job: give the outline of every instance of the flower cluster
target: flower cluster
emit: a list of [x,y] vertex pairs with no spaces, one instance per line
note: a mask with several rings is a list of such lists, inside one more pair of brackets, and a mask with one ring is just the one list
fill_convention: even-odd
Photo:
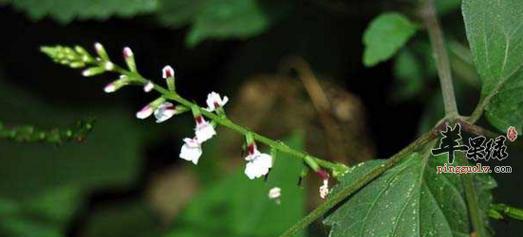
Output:
[[[215,92],[209,93],[206,100],[207,107],[203,108],[194,103],[181,98],[176,92],[174,69],[170,66],[163,67],[161,75],[167,85],[166,89],[141,76],[137,69],[133,52],[128,46],[121,51],[128,69],[123,69],[112,62],[105,49],[99,42],[94,45],[97,56],[91,56],[86,50],[79,46],[73,48],[60,46],[52,47],[42,47],[42,51],[58,63],[74,68],[85,68],[82,72],[82,76],[91,77],[106,72],[114,72],[120,74],[119,78],[106,85],[104,89],[105,93],[113,93],[128,85],[140,85],[146,93],[154,90],[160,92],[162,95],[146,105],[136,113],[136,117],[141,120],[154,116],[156,123],[162,123],[177,115],[191,110],[195,122],[194,135],[183,139],[183,143],[178,158],[189,161],[196,165],[203,153],[202,145],[217,134],[215,128],[222,118],[226,118],[224,107],[230,99]],[[255,135],[247,130],[243,130],[246,139],[247,155],[245,159],[246,163],[244,173],[251,180],[268,175],[273,165],[273,155],[260,152],[255,141]],[[320,188],[320,197],[325,198],[329,192],[328,183],[329,175],[326,170],[321,169],[314,159],[305,155],[301,155],[309,166],[313,170],[322,178],[323,184]],[[268,194],[269,198],[274,199],[279,203],[281,188],[275,187]],[[344,165],[333,167],[333,173],[338,167],[341,173],[347,170]],[[279,144],[264,142],[273,148]],[[210,121],[205,120],[210,117]]]

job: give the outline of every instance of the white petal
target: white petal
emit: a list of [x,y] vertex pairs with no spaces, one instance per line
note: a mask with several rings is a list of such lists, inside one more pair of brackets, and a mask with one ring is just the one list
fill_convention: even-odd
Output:
[[248,178],[252,180],[256,178],[257,178],[257,171],[255,166],[252,162],[248,162],[246,165],[245,171],[244,172]]
[[182,146],[179,157],[185,160],[193,162],[196,165],[198,163],[199,159],[202,154],[202,150],[200,144],[195,141],[194,139],[186,138],[184,140],[185,144],[183,145]]
[[138,112],[136,113],[136,117],[139,119],[145,119],[152,115],[154,111],[152,107],[148,105],[147,105]]
[[157,123],[161,123],[169,119],[174,115],[177,113],[173,104],[169,102],[164,102],[154,111],[154,115],[157,120],[156,121]]
[[195,131],[196,138],[199,143],[202,143],[208,140],[213,137],[216,133],[215,129],[214,128],[211,124],[206,121],[204,121],[199,124],[197,124]]
[[323,181],[323,185],[319,187],[320,197],[323,199],[325,199],[329,193],[328,182],[328,180],[326,179],[324,180]]
[[271,199],[276,199],[280,197],[281,195],[281,188],[277,187],[274,187],[269,190],[268,197]]
[[256,161],[261,167],[266,167],[267,169],[272,168],[272,157],[270,155],[262,153],[260,153],[257,158]]
[[208,94],[206,101],[208,107],[206,110],[211,112],[214,111],[217,107],[216,105],[220,106],[218,107],[223,107],[228,101],[228,97],[226,96],[222,99],[220,95],[219,94],[215,92],[212,92]]

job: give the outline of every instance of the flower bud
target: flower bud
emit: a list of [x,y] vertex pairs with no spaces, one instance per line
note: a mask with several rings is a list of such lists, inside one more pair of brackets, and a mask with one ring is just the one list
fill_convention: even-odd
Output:
[[133,52],[132,51],[129,47],[124,47],[123,52],[123,56],[128,67],[131,72],[137,72],[136,65]]

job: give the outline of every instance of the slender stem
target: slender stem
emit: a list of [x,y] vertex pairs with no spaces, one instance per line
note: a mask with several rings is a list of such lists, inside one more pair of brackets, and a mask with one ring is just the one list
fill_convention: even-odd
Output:
[[[484,222],[480,212],[481,210],[478,201],[476,191],[474,185],[474,174],[463,175],[462,180],[464,186],[465,196],[467,202],[469,214],[472,224],[474,231],[477,237],[483,237],[487,236],[486,230],[484,226]],[[461,159],[466,163],[466,159],[460,154]]]
[[[421,13],[424,23],[428,31],[435,59],[441,86],[443,96],[446,118],[453,119],[459,117],[453,88],[451,71],[447,53],[444,42],[443,34],[438,19],[433,0],[425,0]],[[478,237],[485,237],[486,235],[484,224],[481,217],[480,212],[475,193],[475,189],[473,185],[473,181],[471,175],[466,175],[463,179],[465,189],[465,193],[470,216],[474,229]],[[476,121],[478,117],[479,119],[478,112],[480,115],[483,109],[473,112],[472,123]]]
[[341,202],[367,184],[379,176],[384,172],[399,162],[410,153],[416,150],[436,138],[438,133],[436,128],[420,137],[412,143],[390,158],[384,164],[373,169],[363,176],[354,181],[352,184],[344,187],[338,192],[334,194],[326,201],[319,206],[310,213],[295,224],[279,237],[290,237],[295,235],[295,234],[309,225],[315,220],[320,217],[336,205]]
[[[288,146],[284,142],[277,141],[254,132],[235,123],[226,117],[201,109],[200,112],[206,117],[214,121],[222,126],[226,127],[239,133],[245,135],[250,133],[256,141],[267,145],[281,152],[286,153],[303,160],[306,157],[310,157],[319,165],[327,169],[331,170],[334,176],[345,173],[347,168],[344,164],[330,162],[308,154],[294,149]],[[166,99],[174,101],[188,108],[197,105],[189,100],[185,99],[176,93],[154,83],[154,90],[158,92]],[[116,66],[114,70],[119,73],[127,76],[137,84],[145,85],[149,80],[137,73],[131,72]]]
[[428,31],[433,51],[443,96],[446,117],[453,118],[458,116],[458,111],[455,98],[450,65],[444,41],[443,33],[441,29],[434,5],[433,0],[426,0],[421,10],[421,15]]

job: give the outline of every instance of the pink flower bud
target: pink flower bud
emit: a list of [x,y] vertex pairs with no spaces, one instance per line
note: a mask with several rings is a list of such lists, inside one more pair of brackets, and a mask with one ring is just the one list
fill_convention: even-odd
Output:
[[165,79],[172,77],[174,77],[174,69],[170,66],[166,65],[168,66],[165,66],[162,70],[162,77]]
[[128,58],[133,57],[133,53],[131,49],[128,47],[124,47],[123,52],[123,56],[124,58]]

